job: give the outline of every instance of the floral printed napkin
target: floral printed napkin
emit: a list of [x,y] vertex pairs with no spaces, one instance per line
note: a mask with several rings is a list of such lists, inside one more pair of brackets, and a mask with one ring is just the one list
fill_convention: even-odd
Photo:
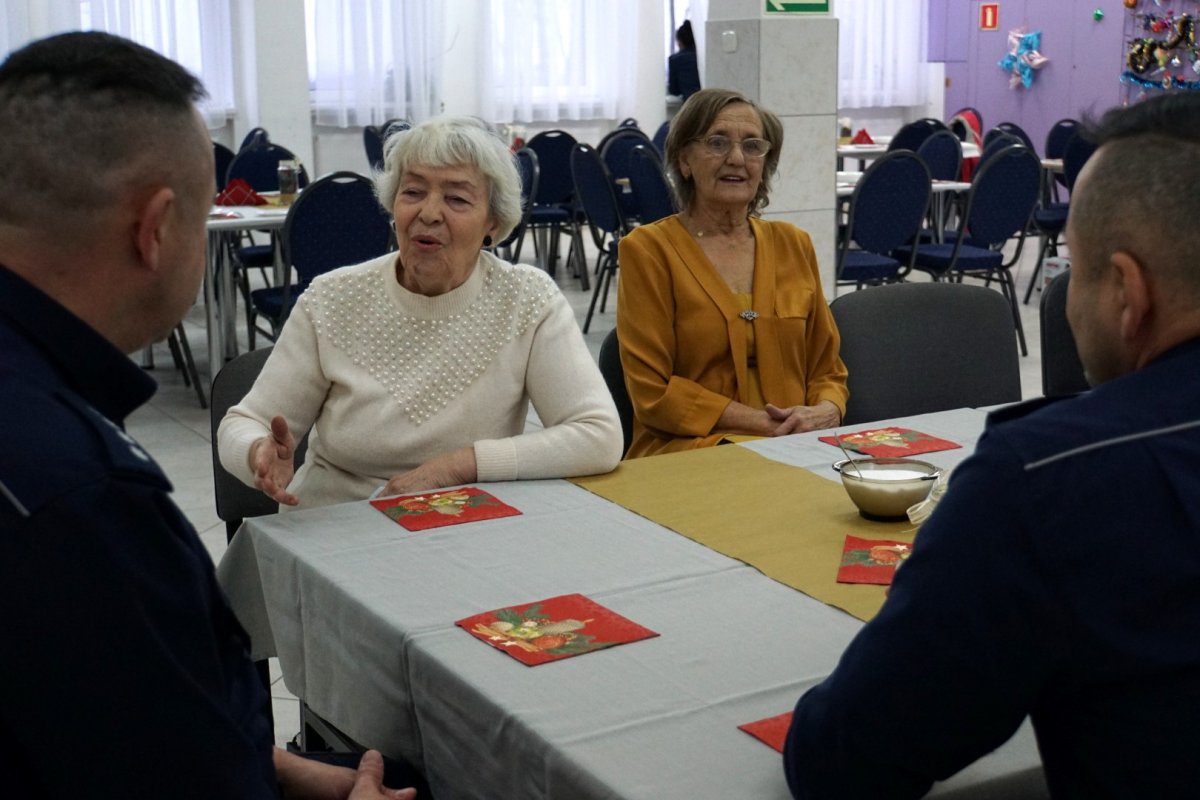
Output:
[[[846,449],[870,457],[906,457],[926,453],[960,448],[961,445],[920,432],[898,427],[887,427],[840,435],[841,443]],[[838,436],[821,436],[819,441],[838,447]]]
[[657,637],[657,633],[634,622],[579,594],[567,594],[524,605],[498,609],[458,620],[455,624],[487,643],[526,665],[534,666],[648,638]]
[[847,535],[841,562],[837,575],[837,582],[842,583],[858,583],[890,585],[897,567],[912,554],[912,545],[901,541],[865,539]]
[[373,506],[410,531],[417,531],[475,521],[519,515],[520,511],[502,502],[489,493],[474,487],[466,487],[460,489],[386,498],[370,501]]

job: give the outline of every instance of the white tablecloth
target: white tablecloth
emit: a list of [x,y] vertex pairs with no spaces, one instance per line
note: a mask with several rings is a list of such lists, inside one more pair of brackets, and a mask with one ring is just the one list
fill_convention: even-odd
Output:
[[[861,622],[565,481],[480,484],[524,515],[416,533],[407,532],[364,502],[248,520],[220,566],[221,579],[260,656],[277,651],[287,687],[353,739],[423,766],[438,799],[466,797],[640,798],[787,798],[779,754],[736,728],[742,724],[791,710],[800,695],[830,672]],[[483,644],[452,624],[470,614],[577,591],[661,634],[656,638],[531,668]],[[937,788],[938,795],[1021,797],[1044,795],[1040,764],[1028,725],[1004,747]],[[838,453],[809,434],[747,445],[764,455],[825,472]],[[982,412],[962,411],[910,419],[923,432],[972,443],[982,426]],[[928,459],[949,467],[969,450],[929,454]]]

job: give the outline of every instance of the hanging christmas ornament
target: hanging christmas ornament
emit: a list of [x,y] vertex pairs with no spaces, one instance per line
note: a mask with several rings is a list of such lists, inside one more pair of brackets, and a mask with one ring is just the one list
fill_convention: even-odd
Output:
[[1163,28],[1170,27],[1171,34],[1164,43],[1168,49],[1173,49],[1185,43],[1194,44],[1195,40],[1194,26],[1191,16],[1187,14],[1183,14],[1177,19],[1172,20]]
[[1133,40],[1127,58],[1127,64],[1134,73],[1141,74],[1145,73],[1154,62],[1157,41],[1151,37]]
[[1096,8],[1093,12],[1093,17],[1094,21],[1098,22],[1102,20],[1105,15],[1104,11],[1100,8]]
[[1125,8],[1129,9],[1133,9],[1136,7],[1138,0],[1124,0],[1124,4]]

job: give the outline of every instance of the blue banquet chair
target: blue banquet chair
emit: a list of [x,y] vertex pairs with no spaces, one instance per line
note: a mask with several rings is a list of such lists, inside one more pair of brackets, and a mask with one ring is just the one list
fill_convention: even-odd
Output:
[[670,125],[669,120],[662,123],[657,130],[652,138],[652,142],[660,157],[665,157],[665,145],[667,137],[669,133]]
[[949,130],[936,131],[927,138],[916,151],[925,163],[933,180],[952,181],[957,180],[960,173],[962,154],[961,141]]
[[356,172],[340,171],[323,177],[309,186],[290,207],[281,235],[281,253],[285,267],[296,271],[298,282],[293,284],[285,280],[282,285],[258,289],[250,293],[255,315],[264,317],[270,322],[271,331],[259,330],[272,339],[276,338],[298,297],[316,276],[340,267],[360,263],[388,252],[392,244],[391,220],[377,200],[372,181]]
[[268,133],[265,128],[260,127],[256,127],[248,131],[239,146],[238,152],[251,148],[269,144],[270,141]]
[[590,145],[578,143],[573,149],[570,160],[572,177],[577,195],[583,207],[593,239],[600,253],[600,268],[582,331],[587,334],[598,301],[603,297],[599,311],[604,312],[609,288],[618,268],[618,247],[620,238],[628,232],[628,226],[615,193],[613,181],[598,151]]
[[1037,149],[1028,133],[1016,123],[1006,121],[998,124],[996,128],[1001,131],[1015,137],[1026,147],[1036,155],[1038,154]]
[[372,125],[368,125],[363,128],[363,141],[364,149],[370,169],[377,172],[383,169],[384,158],[383,147],[384,139],[381,129]]
[[589,274],[583,259],[580,236],[580,220],[577,214],[571,170],[571,154],[577,140],[567,131],[555,129],[536,134],[525,144],[537,154],[540,171],[539,182],[527,229],[534,237],[534,245],[539,263],[550,275],[555,275],[561,234],[566,229],[572,246],[570,253],[579,275],[581,289],[585,291],[589,288]]
[[235,157],[234,152],[224,145],[218,142],[213,142],[215,183],[217,193],[221,192],[227,184],[227,176],[229,167]]
[[[923,142],[917,152],[928,168],[933,181],[958,181],[961,175],[962,159],[962,143],[954,133],[948,130],[938,130]],[[951,203],[946,202],[948,196],[944,193],[939,193],[932,198],[929,216],[931,227],[931,240],[937,240],[937,232],[944,230]]]
[[[1041,239],[1038,258],[1024,297],[1024,304],[1028,303],[1035,288],[1041,289],[1038,285],[1045,257],[1058,254],[1058,238],[1064,231],[1069,212],[1069,202],[1048,204],[1034,212],[1034,221]],[[1095,146],[1076,132],[1066,143],[1063,154],[1064,168],[1062,175],[1068,192],[1072,191],[1076,180],[1085,163],[1095,150]]]
[[[864,286],[899,281],[911,270],[915,251],[911,247],[918,235],[929,206],[931,194],[930,173],[923,160],[913,152],[903,149],[890,152],[872,163],[858,181],[850,198],[848,220],[839,243],[836,286],[852,285],[860,289]],[[910,246],[903,262],[892,256],[894,250],[904,245]]]
[[931,118],[925,118],[903,125],[892,138],[887,147],[887,151],[906,150],[916,152],[924,141],[936,131],[946,129],[946,125],[939,120]]
[[[904,247],[897,249],[897,257],[912,256],[914,268],[930,273],[935,280],[954,280],[960,283],[965,276],[981,279],[988,284],[995,280],[1010,303],[1013,321],[1024,356],[1028,352],[1021,320],[1017,306],[1015,286],[1011,268],[1019,259],[1027,233],[1029,221],[1038,201],[1041,179],[1039,158],[1022,145],[1012,145],[998,151],[985,161],[974,176],[967,196],[964,213],[952,242],[920,244],[915,249]],[[1002,249],[1014,236],[1017,241],[1012,257],[1006,261]]]
[[[620,127],[604,136],[597,148],[614,182],[629,178],[630,160],[631,153],[634,148],[641,145],[653,146],[646,134],[635,127]],[[625,191],[617,184],[615,191],[627,220],[633,221],[637,216],[637,209],[632,194]]]
[[[1046,159],[1064,159],[1067,144],[1081,128],[1079,121],[1072,118],[1064,118],[1054,123],[1048,132],[1043,152]],[[1058,198],[1058,186],[1068,187],[1065,172],[1055,173],[1054,193],[1056,202]]]
[[674,197],[660,160],[654,148],[643,145],[637,145],[630,154],[629,176],[634,204],[637,210],[637,217],[641,224],[647,224],[676,213]]
[[520,259],[525,230],[528,225],[533,207],[533,201],[540,178],[540,169],[536,152],[527,147],[523,147],[514,154],[522,184],[522,217],[517,226],[504,241],[497,244],[495,249],[507,260],[516,264]]

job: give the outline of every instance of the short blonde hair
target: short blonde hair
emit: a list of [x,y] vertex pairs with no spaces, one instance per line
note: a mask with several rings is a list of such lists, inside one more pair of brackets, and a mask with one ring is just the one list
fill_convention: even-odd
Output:
[[488,199],[489,211],[497,227],[496,242],[503,241],[519,223],[522,215],[522,188],[514,157],[509,149],[485,123],[477,118],[440,116],[423,122],[408,130],[398,131],[388,136],[385,145],[384,170],[375,174],[376,195],[388,214],[392,213],[401,178],[411,168],[421,166],[439,168],[443,167],[470,166],[479,169],[488,182]]
[[690,210],[695,198],[695,186],[692,178],[683,176],[679,167],[680,159],[685,148],[709,129],[720,112],[728,106],[739,103],[748,105],[757,113],[763,129],[763,138],[770,142],[771,148],[765,157],[760,185],[749,209],[750,215],[756,215],[768,205],[771,180],[777,169],[783,144],[783,126],[778,117],[737,92],[721,89],[702,89],[689,97],[671,123],[665,147],[666,166],[681,210]]

